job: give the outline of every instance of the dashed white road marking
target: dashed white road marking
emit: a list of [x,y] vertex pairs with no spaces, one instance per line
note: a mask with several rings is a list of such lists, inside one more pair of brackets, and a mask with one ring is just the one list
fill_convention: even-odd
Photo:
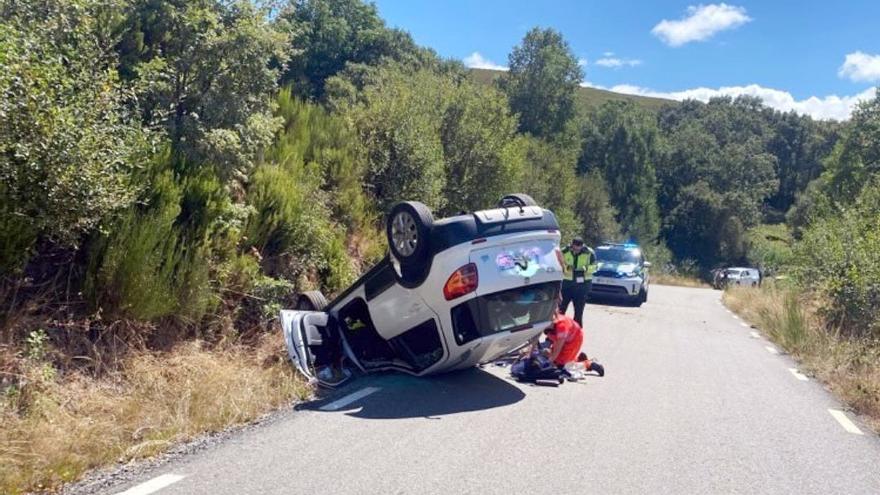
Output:
[[163,474],[148,481],[130,488],[116,495],[149,495],[175,483],[183,479],[185,476],[174,474]]
[[772,354],[779,354],[779,351],[775,348],[771,346],[765,346],[765,349]]
[[829,413],[836,419],[847,432],[859,435],[863,435],[863,432],[848,418],[844,412],[839,410],[833,409],[828,409]]
[[744,327],[748,328],[751,326],[746,323],[742,322],[739,324]]
[[789,371],[799,380],[804,381],[808,381],[808,377],[801,373],[795,368],[789,368]]
[[321,407],[319,409],[323,411],[335,411],[344,407],[356,401],[366,397],[380,390],[378,387],[366,387],[360,390],[359,390]]
[[761,338],[760,334],[754,331],[750,332],[750,334],[751,338],[759,339]]
[[741,318],[739,316],[734,314],[733,317],[738,320]]

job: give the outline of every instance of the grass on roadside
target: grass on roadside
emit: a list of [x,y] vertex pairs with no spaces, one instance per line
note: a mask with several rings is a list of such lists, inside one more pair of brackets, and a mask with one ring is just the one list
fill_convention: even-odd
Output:
[[232,425],[252,420],[295,399],[308,396],[308,388],[284,358],[283,343],[278,335],[267,335],[257,348],[231,347],[208,350],[198,343],[183,344],[167,354],[144,353],[128,357],[117,374],[99,379],[80,376],[56,377],[48,364],[36,362],[26,369],[26,386],[8,391],[0,399],[0,493],[14,494],[32,490],[47,491],[79,478],[87,469],[157,454],[174,444],[206,432],[218,431]]
[[805,369],[827,385],[834,394],[860,414],[864,415],[874,430],[880,432],[880,342],[843,337],[837,332],[829,331],[817,311],[815,301],[791,288],[770,286],[761,289],[735,288],[727,290],[724,295],[725,304],[746,320],[756,325],[765,335],[800,361]]
[[651,283],[661,285],[678,286],[696,288],[710,288],[710,286],[697,278],[683,275],[662,273],[651,274]]

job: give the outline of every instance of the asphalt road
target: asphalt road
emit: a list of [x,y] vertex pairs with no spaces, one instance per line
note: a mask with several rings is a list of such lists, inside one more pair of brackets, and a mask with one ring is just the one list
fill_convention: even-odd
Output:
[[[769,352],[769,342],[756,337],[721,305],[719,291],[654,286],[648,303],[640,308],[588,305],[585,349],[606,365],[607,375],[552,388],[516,384],[507,378],[507,368],[491,366],[439,377],[421,379],[395,374],[366,377],[325,399],[298,407],[296,413],[165,465],[102,493],[146,494],[162,484],[161,494],[224,494],[469,493],[489,494],[646,493],[727,493],[880,494],[880,440],[846,413],[865,434],[850,433],[828,410],[843,407],[814,380],[800,380],[790,369],[796,366],[788,357]],[[352,397],[364,396],[329,412]]]

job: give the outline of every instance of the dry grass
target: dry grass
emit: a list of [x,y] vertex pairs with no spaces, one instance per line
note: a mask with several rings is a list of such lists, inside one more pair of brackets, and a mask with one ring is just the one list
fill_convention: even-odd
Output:
[[127,358],[117,374],[99,379],[80,376],[56,378],[50,366],[36,361],[25,369],[26,385],[0,399],[0,493],[18,493],[30,490],[50,490],[77,478],[90,468],[153,455],[176,443],[206,432],[222,430],[230,425],[250,421],[275,408],[307,395],[309,389],[294,373],[284,358],[283,343],[278,335],[270,335],[256,348],[231,347],[208,350],[198,343],[189,343],[163,354],[143,353]]
[[876,431],[880,432],[880,342],[842,337],[839,332],[829,331],[816,310],[816,301],[790,288],[775,288],[771,286],[760,289],[737,288],[726,291],[724,295],[725,304],[748,321],[756,325],[765,335],[799,360],[805,369],[827,385],[832,392],[855,411],[864,416],[866,420]]
[[698,288],[710,288],[710,286],[697,278],[682,275],[659,273],[651,274],[651,283],[661,285],[676,286]]

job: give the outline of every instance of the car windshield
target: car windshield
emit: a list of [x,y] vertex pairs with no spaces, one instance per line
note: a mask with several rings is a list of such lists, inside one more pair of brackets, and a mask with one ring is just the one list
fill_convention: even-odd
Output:
[[640,253],[638,250],[622,249],[598,249],[596,252],[598,262],[615,263],[631,263],[638,264],[640,261]]
[[453,308],[452,313],[456,339],[461,344],[482,337],[505,331],[520,329],[541,322],[548,322],[552,319],[557,302],[558,283],[547,283],[526,287],[518,288],[479,297]]

